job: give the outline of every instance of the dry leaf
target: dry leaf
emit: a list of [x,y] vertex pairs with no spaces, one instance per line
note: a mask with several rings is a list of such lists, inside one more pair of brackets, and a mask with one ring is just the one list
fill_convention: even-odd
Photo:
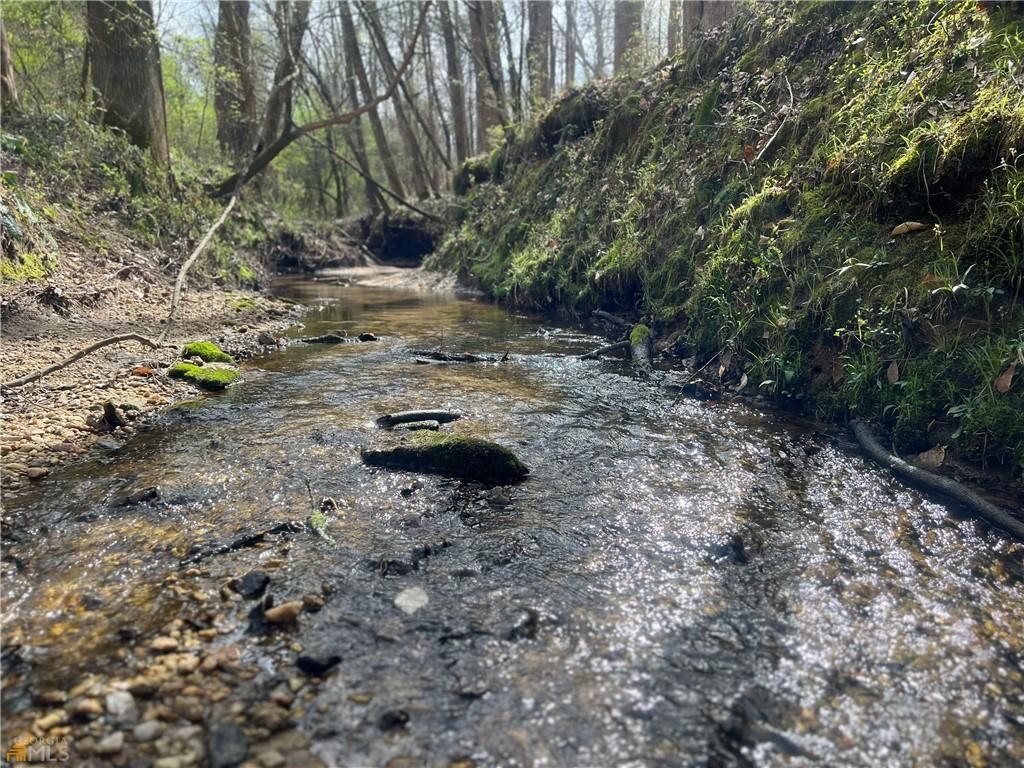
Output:
[[739,384],[736,391],[742,391],[747,385],[748,381],[748,377],[745,372],[741,377]]
[[894,360],[887,369],[886,374],[887,381],[891,384],[894,384],[899,381],[899,368],[897,362]]
[[945,455],[946,445],[937,445],[932,448],[919,454],[914,457],[914,462],[922,467],[933,468],[939,467],[943,464]]
[[718,374],[720,378],[728,369],[733,357],[733,350],[727,350],[719,356],[720,364],[718,371]]
[[152,368],[147,366],[136,366],[131,371],[132,375],[146,377],[155,375],[156,371]]
[[892,229],[891,236],[896,236],[903,235],[908,233],[921,231],[927,229],[927,225],[916,221],[905,221]]
[[753,161],[755,155],[753,146],[748,143],[743,146],[743,153],[744,159],[748,162]]
[[1016,363],[1012,363],[995,381],[995,389],[1001,394],[1006,394],[1011,387],[1014,374],[1015,373]]

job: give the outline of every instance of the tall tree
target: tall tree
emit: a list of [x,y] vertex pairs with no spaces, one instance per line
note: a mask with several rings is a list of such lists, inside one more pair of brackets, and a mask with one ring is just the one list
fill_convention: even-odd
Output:
[[121,2],[102,0],[89,0],[86,9],[92,84],[104,123],[124,130],[135,145],[150,150],[155,162],[168,168],[170,163],[160,56],[151,2],[147,0],[128,0]]
[[683,9],[683,0],[670,0],[667,27],[667,51],[669,56],[674,55],[680,48],[680,40]]
[[[392,101],[401,138],[413,167],[411,175],[412,187],[418,199],[426,199],[431,194],[427,184],[431,179],[423,153],[403,101],[403,85],[401,81]],[[379,17],[376,3],[360,2],[359,7],[361,15],[369,28],[376,52],[385,78],[389,80],[394,77],[396,70]]]
[[299,74],[299,64],[301,60],[302,40],[306,32],[311,0],[277,0],[274,11],[274,19],[278,40],[278,58],[275,68],[273,86],[266,103],[263,123],[260,133],[259,146],[264,147],[271,145],[278,137],[291,129],[293,125],[293,115],[292,106],[295,82]]
[[734,15],[737,11],[738,3],[731,0],[687,0],[682,3],[682,45],[686,46],[686,40],[698,30],[709,30],[722,24]]
[[604,0],[590,0],[590,5],[595,46],[595,57],[593,69],[593,77],[599,79],[605,76],[606,53],[605,36],[605,9]]
[[4,106],[18,106],[19,100],[10,49],[3,22],[0,17],[0,103]]
[[477,150],[489,149],[488,129],[503,123],[504,91],[498,49],[497,18],[493,2],[486,0],[471,0],[468,4],[470,26],[471,48],[475,74],[477,110]]
[[573,0],[566,0],[565,46],[564,50],[565,60],[564,64],[565,84],[566,88],[573,86],[576,78],[575,70],[576,60],[576,36],[575,5]]
[[614,7],[614,73],[618,74],[632,67],[638,63],[638,47],[640,39],[643,4],[641,0],[616,0]]
[[550,99],[552,91],[551,68],[551,54],[553,28],[552,3],[545,0],[528,0],[529,36],[527,42],[527,63],[530,80],[530,92],[534,101]]
[[249,18],[250,4],[247,0],[220,0],[218,7],[218,18],[214,42],[215,85],[214,104],[217,117],[217,137],[222,149],[236,158],[241,156],[251,148],[256,124],[256,102]]
[[[350,62],[364,100],[368,102],[373,98],[373,91],[364,65],[352,16],[347,2],[340,2],[339,8],[345,45],[346,60]],[[404,195],[404,190],[391,149],[380,118],[379,111],[375,105],[367,113],[380,159],[385,171],[388,184],[398,195]]]
[[461,165],[469,155],[469,136],[466,109],[465,91],[459,51],[456,41],[455,31],[448,0],[440,0],[438,5],[445,47],[450,101],[457,162]]

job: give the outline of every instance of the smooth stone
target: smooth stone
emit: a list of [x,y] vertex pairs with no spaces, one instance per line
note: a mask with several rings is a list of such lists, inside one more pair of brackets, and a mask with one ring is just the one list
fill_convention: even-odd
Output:
[[429,598],[424,589],[418,586],[405,589],[398,593],[394,599],[394,605],[410,616],[428,604]]
[[210,729],[208,744],[209,744],[209,763],[212,768],[233,768],[246,759],[249,749],[248,738],[239,726],[230,721],[221,721],[213,725]]
[[165,730],[165,725],[157,720],[147,720],[137,725],[133,730],[133,737],[136,741],[143,742],[149,742],[154,740],[160,736]]
[[138,716],[138,712],[133,695],[127,691],[113,691],[105,696],[105,707],[107,712],[115,721],[124,722],[134,722]]
[[117,754],[122,751],[124,744],[124,733],[117,731],[101,739],[94,747],[94,754],[105,756],[109,756]]

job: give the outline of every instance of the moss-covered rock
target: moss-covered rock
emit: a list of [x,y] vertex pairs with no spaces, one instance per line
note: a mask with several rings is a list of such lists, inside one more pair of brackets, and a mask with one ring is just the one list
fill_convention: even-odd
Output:
[[191,363],[179,362],[170,367],[167,372],[169,377],[173,378],[182,379],[198,387],[211,391],[221,391],[241,378],[241,373],[232,368],[211,365],[197,366]]
[[371,466],[438,474],[490,484],[503,485],[519,481],[526,477],[530,470],[512,451],[494,442],[473,437],[424,431],[379,448],[364,450],[362,456],[363,462]]
[[182,357],[186,359],[197,357],[206,362],[234,363],[234,358],[225,352],[216,343],[205,341],[199,342],[192,342],[185,345],[182,352]]
[[634,347],[641,345],[649,341],[651,336],[651,331],[649,327],[643,324],[635,324],[630,334],[630,344]]

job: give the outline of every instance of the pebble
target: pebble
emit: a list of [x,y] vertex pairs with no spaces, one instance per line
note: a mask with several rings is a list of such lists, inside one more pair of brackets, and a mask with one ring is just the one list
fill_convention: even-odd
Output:
[[211,727],[209,735],[209,763],[212,768],[232,768],[240,763],[247,757],[249,749],[248,738],[239,726],[230,721],[220,721]]
[[303,596],[302,602],[307,611],[316,612],[322,609],[325,604],[324,600],[319,596],[312,594],[307,594]]
[[204,708],[202,703],[198,698],[190,696],[181,696],[176,698],[173,704],[173,708],[176,713],[183,718],[192,722],[199,722],[203,720],[204,714]]
[[76,717],[93,718],[102,715],[104,711],[103,705],[96,698],[84,698],[73,701],[69,708],[70,714]]
[[105,707],[108,713],[115,721],[126,722],[134,722],[138,716],[138,711],[132,694],[127,691],[114,691],[106,695],[105,702]]
[[59,709],[37,719],[34,724],[34,728],[45,731],[66,721],[68,716],[64,709]]
[[252,711],[251,716],[252,721],[257,725],[266,729],[272,733],[284,730],[292,725],[292,718],[288,711],[273,703],[267,702],[259,705]]
[[156,637],[151,643],[150,647],[153,651],[161,653],[176,650],[180,643],[174,638],[166,636]]
[[124,745],[124,735],[121,731],[116,731],[101,739],[95,746],[93,750],[95,754],[103,756],[108,756],[120,753]]
[[271,624],[283,624],[294,623],[302,610],[303,604],[301,601],[290,601],[265,611],[265,617]]
[[157,720],[147,720],[137,725],[133,731],[133,736],[136,741],[143,742],[153,741],[161,735],[165,729],[165,725]]
[[270,578],[268,574],[262,571],[254,570],[246,574],[235,583],[231,585],[239,594],[248,599],[254,599],[262,596],[267,587],[270,582]]
[[46,476],[51,472],[48,468],[39,466],[27,467],[24,473],[30,480],[37,480]]
[[275,749],[271,749],[261,753],[257,759],[262,768],[280,768],[286,764],[286,760],[282,754]]
[[341,656],[336,653],[328,651],[309,651],[299,655],[296,661],[296,665],[304,674],[315,677],[322,677],[331,669],[341,661]]
[[404,589],[395,596],[394,605],[407,614],[412,615],[429,603],[429,597],[422,587],[417,586]]

